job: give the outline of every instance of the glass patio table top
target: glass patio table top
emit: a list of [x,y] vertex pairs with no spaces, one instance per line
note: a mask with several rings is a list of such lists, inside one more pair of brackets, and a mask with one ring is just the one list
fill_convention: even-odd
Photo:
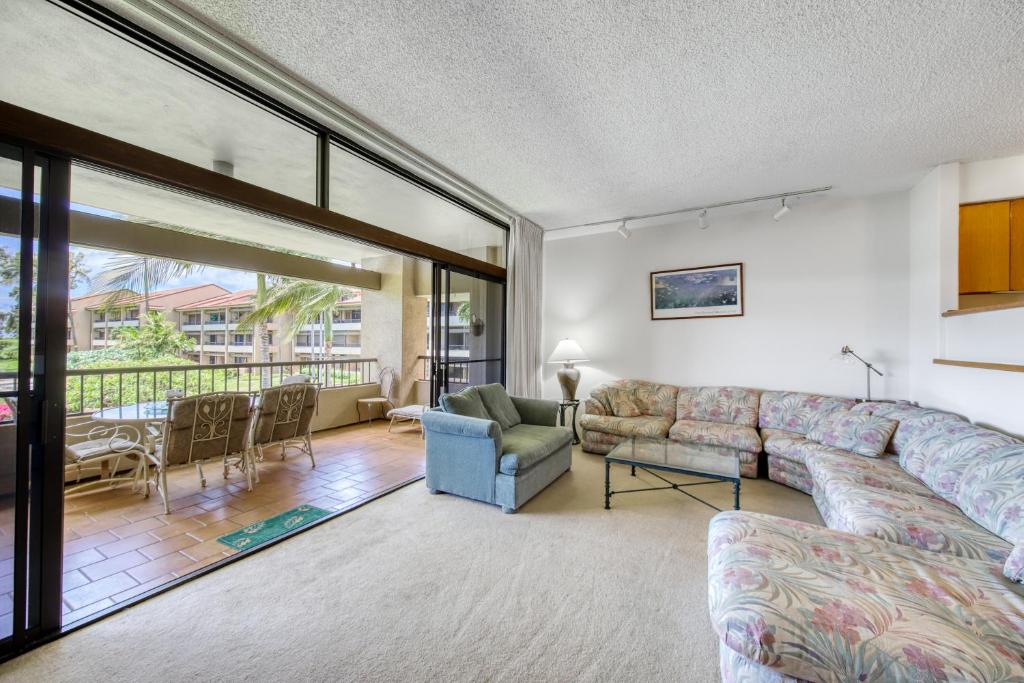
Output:
[[93,413],[91,418],[97,421],[117,423],[137,423],[160,422],[167,418],[168,408],[168,400],[152,401],[107,408]]

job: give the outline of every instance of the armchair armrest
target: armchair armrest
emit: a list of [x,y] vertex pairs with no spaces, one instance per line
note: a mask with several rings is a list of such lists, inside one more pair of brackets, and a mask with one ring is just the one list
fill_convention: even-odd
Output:
[[488,420],[452,414],[437,410],[423,412],[421,420],[424,428],[429,432],[441,433],[456,436],[500,440],[501,430],[497,422]]
[[602,403],[594,397],[588,397],[584,403],[584,413],[591,415],[607,415],[607,412]]
[[559,406],[557,401],[516,397],[510,397],[518,412],[523,422],[527,424],[542,426],[556,426]]

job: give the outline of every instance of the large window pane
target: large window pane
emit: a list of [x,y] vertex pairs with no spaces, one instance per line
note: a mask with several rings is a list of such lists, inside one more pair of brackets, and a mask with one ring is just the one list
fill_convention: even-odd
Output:
[[0,99],[202,167],[231,171],[235,178],[310,202],[315,202],[316,139],[315,135],[206,80],[55,5],[37,0],[5,0],[0,28],[0,49],[4,74],[0,81]]
[[430,244],[443,247],[486,262],[504,266],[506,234],[505,230],[337,146],[332,146],[330,164],[330,209],[335,211]]

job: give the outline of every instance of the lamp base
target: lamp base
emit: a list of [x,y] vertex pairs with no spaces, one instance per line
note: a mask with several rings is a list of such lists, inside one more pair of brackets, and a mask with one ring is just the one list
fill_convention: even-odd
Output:
[[576,391],[580,380],[580,371],[569,364],[567,364],[556,372],[564,400],[571,401],[575,400]]

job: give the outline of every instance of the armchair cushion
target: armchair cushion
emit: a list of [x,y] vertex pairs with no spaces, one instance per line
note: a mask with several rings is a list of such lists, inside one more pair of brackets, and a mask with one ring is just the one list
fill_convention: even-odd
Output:
[[130,452],[136,456],[142,451],[141,447],[137,442],[118,437],[113,438],[106,438],[92,439],[69,445],[65,447],[65,464],[81,464],[93,459],[119,453],[126,455]]
[[496,384],[479,385],[476,388],[485,409],[491,418],[498,422],[503,431],[511,428],[521,423],[522,419],[515,405],[502,385]]
[[439,397],[439,401],[445,412],[466,417],[488,420],[493,419],[485,407],[477,387],[470,387],[462,391],[454,394],[443,394]]
[[825,415],[816,421],[807,434],[809,440],[869,457],[879,457],[885,449],[897,425],[897,421],[869,413],[853,413],[847,410],[838,410]]
[[816,420],[832,411],[851,408],[856,402],[850,399],[796,392],[766,391],[761,394],[758,416],[760,427],[794,432],[803,435],[808,432]]
[[571,441],[572,433],[568,430],[528,424],[520,424],[505,431],[502,435],[502,453],[499,465],[500,473],[514,476],[525,471]]
[[978,524],[1011,543],[1024,543],[1024,443],[988,451],[971,464],[959,481],[955,491],[955,502],[964,513]]
[[512,402],[521,418],[521,422],[532,425],[549,426],[556,426],[558,415],[559,405],[557,401],[520,397],[511,397]]

